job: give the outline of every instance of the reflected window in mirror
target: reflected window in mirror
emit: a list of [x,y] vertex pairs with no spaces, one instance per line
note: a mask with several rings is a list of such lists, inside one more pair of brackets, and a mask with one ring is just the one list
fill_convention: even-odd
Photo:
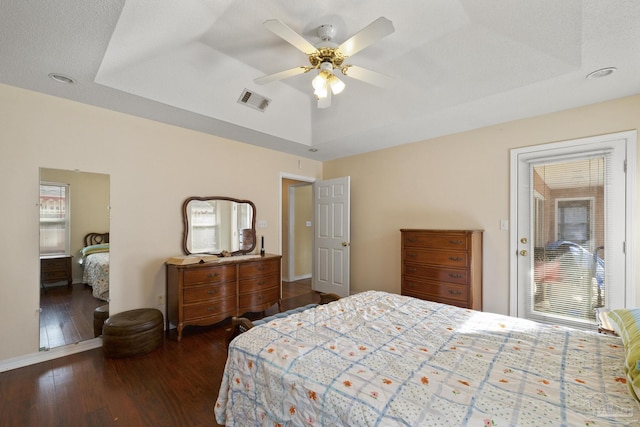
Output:
[[69,188],[68,184],[49,182],[40,182],[40,256],[69,255],[70,247],[70,230]]
[[219,243],[217,201],[213,200],[201,201],[195,200],[187,206],[187,213],[191,227],[190,239],[189,246],[192,252],[199,253],[219,251]]
[[219,254],[224,251],[234,254],[251,252],[255,247],[255,205],[247,200],[241,200],[225,197],[190,197],[183,204],[184,237],[183,242],[183,249],[186,254],[203,253]]

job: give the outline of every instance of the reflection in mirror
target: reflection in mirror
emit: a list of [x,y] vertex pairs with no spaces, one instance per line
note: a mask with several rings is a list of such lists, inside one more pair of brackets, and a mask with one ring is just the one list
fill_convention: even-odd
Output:
[[219,254],[224,251],[234,254],[245,254],[254,250],[256,243],[255,218],[255,206],[251,201],[241,200],[225,197],[189,197],[183,204],[183,219],[184,225],[183,250],[185,254],[193,254],[202,253]]
[[[109,298],[108,250],[109,212],[110,175],[85,172],[40,168],[40,213],[39,217],[40,243],[40,280],[37,285],[40,289],[40,349],[44,350],[95,338],[93,320],[95,308],[106,305]],[[85,275],[89,251],[95,253],[92,262],[100,258],[103,265],[100,278],[90,282],[99,286],[88,286]],[[85,237],[90,233],[100,233],[103,237],[101,241],[85,243]]]

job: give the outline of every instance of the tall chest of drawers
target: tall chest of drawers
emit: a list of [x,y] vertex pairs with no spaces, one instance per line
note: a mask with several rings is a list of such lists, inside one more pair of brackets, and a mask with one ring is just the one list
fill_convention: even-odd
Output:
[[166,329],[169,330],[171,323],[177,327],[178,340],[181,340],[183,328],[188,325],[211,325],[232,316],[237,316],[249,312],[260,312],[281,301],[281,255],[266,255],[254,258],[239,258],[235,260],[231,257],[217,262],[185,265],[177,265],[167,264],[166,316]]
[[401,294],[409,296],[482,311],[482,230],[439,230],[417,229],[401,229],[402,271]]

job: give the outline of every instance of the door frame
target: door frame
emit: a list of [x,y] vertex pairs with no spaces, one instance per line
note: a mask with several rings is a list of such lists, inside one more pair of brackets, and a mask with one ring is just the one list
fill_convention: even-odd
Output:
[[509,277],[510,301],[509,312],[510,316],[519,317],[518,309],[519,305],[518,296],[518,219],[518,156],[524,153],[540,150],[574,147],[587,144],[622,139],[626,140],[626,168],[625,181],[626,185],[625,192],[626,205],[625,238],[625,307],[632,307],[636,305],[636,293],[635,240],[636,236],[634,223],[636,218],[637,172],[637,131],[626,131],[621,132],[570,140],[512,149],[510,153],[510,226],[509,240],[510,268]]
[[[314,185],[310,182],[305,181],[298,184],[290,185],[288,188],[289,192],[288,197],[288,211],[289,215],[288,240],[288,252],[287,256],[288,260],[287,267],[288,267],[287,276],[291,282],[312,277],[313,269],[311,269],[311,273],[307,276],[307,275],[300,277],[295,274],[295,255],[296,250],[295,239],[295,229],[296,209],[295,192],[296,188]],[[311,200],[311,211],[313,206],[313,200]]]
[[[284,179],[287,179],[305,182],[311,185],[318,180],[318,178],[287,173],[285,172],[280,172],[279,189],[279,231],[278,235],[279,251],[282,255],[283,249],[282,233],[283,231],[283,212],[282,205],[283,195],[282,190],[283,186],[282,184]],[[288,275],[290,273],[294,261],[293,258],[293,251],[289,250],[287,254],[287,264],[289,267]],[[289,233],[289,249],[291,249],[291,233]],[[292,276],[287,277],[291,280]],[[291,202],[288,208],[290,209]],[[313,270],[311,274],[313,275]]]

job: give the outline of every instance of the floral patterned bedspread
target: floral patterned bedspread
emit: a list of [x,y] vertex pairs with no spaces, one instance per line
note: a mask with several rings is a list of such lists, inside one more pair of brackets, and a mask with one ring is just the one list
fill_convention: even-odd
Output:
[[93,288],[92,293],[94,297],[102,300],[109,301],[109,252],[102,252],[100,253],[93,253],[85,257],[82,262],[83,268],[83,282],[89,285]]
[[640,425],[640,408],[628,391],[624,371],[624,349],[620,338],[590,332],[540,324],[522,319],[474,311],[377,291],[367,291],[255,327],[237,338],[230,344],[227,362],[215,410],[218,423],[234,426],[549,426]]

